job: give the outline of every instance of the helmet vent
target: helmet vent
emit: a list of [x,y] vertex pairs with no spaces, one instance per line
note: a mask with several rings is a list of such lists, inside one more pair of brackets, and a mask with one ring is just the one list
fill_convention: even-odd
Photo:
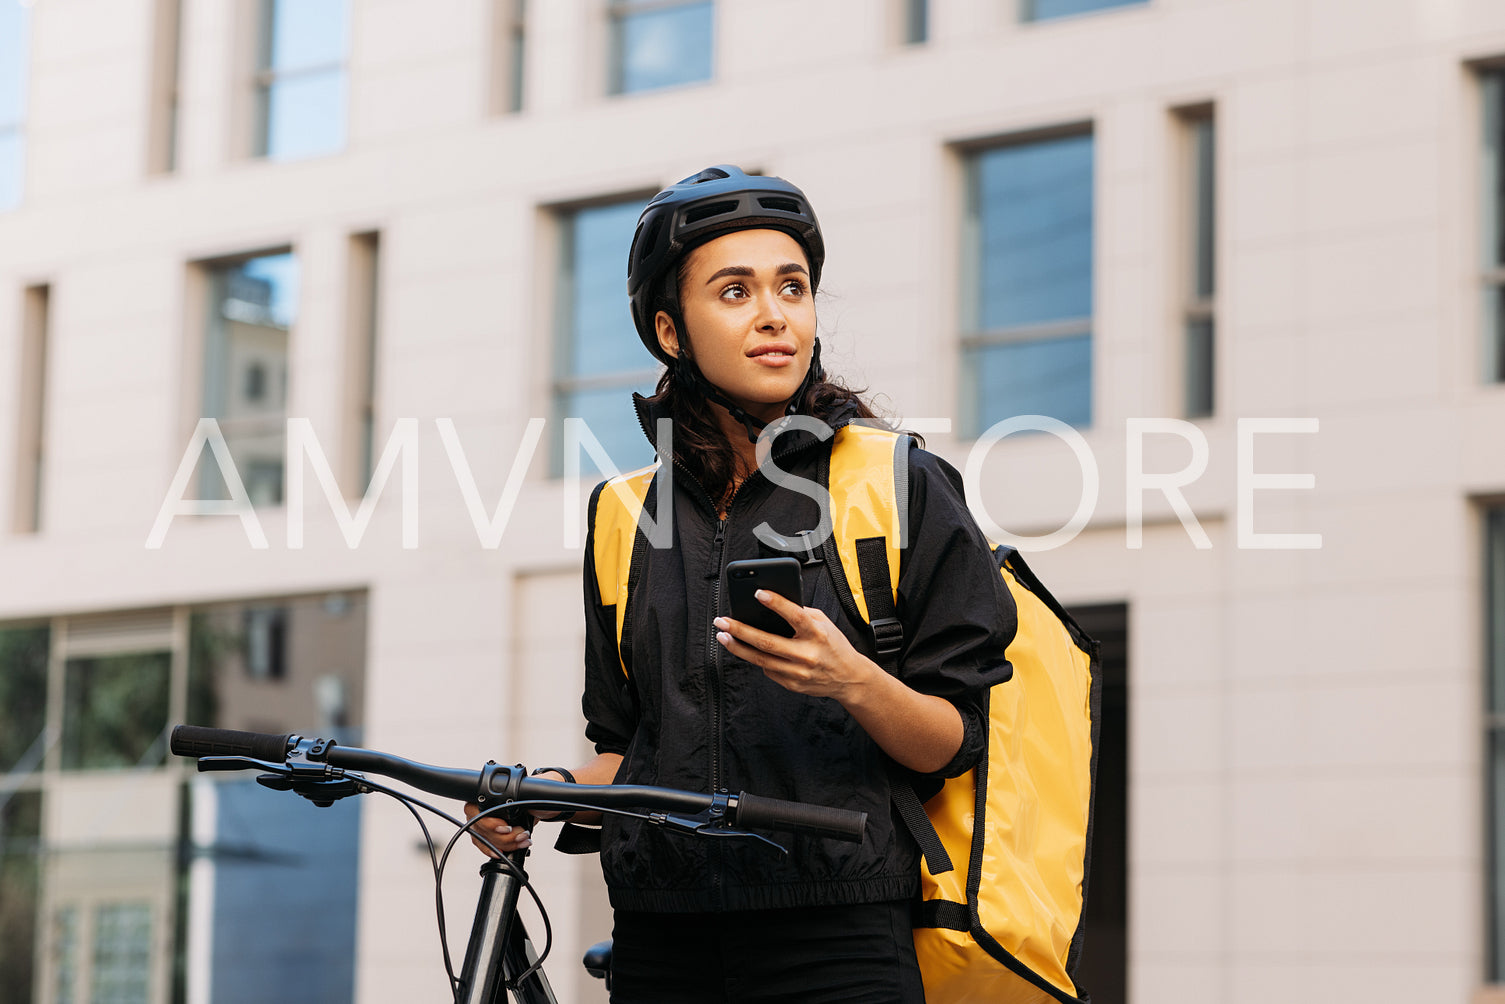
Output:
[[802,207],[799,202],[793,199],[775,196],[759,197],[758,202],[762,208],[790,213],[803,216]]
[[722,215],[737,209],[739,205],[739,200],[724,200],[708,204],[694,207],[687,212],[684,218],[685,225],[691,225],[712,217]]
[[637,256],[634,260],[640,264],[652,251],[657,245],[658,238],[663,226],[663,219],[661,217],[654,220],[641,243],[640,249],[635,247],[634,252]]

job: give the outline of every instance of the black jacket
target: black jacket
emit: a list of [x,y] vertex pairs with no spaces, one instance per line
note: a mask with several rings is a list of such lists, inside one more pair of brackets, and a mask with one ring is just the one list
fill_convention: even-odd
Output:
[[[867,811],[867,836],[861,845],[782,834],[789,856],[750,842],[694,838],[610,816],[603,828],[602,863],[614,908],[667,912],[776,908],[903,899],[917,893],[918,849],[892,809],[889,784],[899,770],[835,699],[804,696],[782,688],[717,644],[712,619],[727,614],[723,572],[728,561],[769,555],[752,533],[764,521],[786,537],[818,524],[815,501],[755,473],[742,484],[723,522],[696,481],[681,467],[674,470],[673,547],[644,549],[631,585],[624,631],[625,680],[616,655],[615,607],[602,605],[595,581],[593,536],[600,486],[592,497],[584,579],[587,635],[584,713],[595,750],[624,755],[617,782],[755,794]],[[963,714],[966,736],[960,753],[940,775],[959,775],[978,761],[986,736],[981,703],[986,689],[1012,675],[1003,651],[1014,635],[1013,604],[979,530],[965,507],[959,474],[938,457],[918,449],[910,451],[910,540],[901,560],[898,609],[905,639],[897,673],[912,689],[951,700]],[[877,659],[870,630],[844,614],[829,570],[823,564],[803,567],[804,605],[821,609],[867,657]],[[827,444],[806,432],[789,432],[777,439],[773,459],[787,472],[815,482]],[[655,427],[644,403],[639,403],[645,429]],[[648,512],[654,514],[655,490],[649,490]]]

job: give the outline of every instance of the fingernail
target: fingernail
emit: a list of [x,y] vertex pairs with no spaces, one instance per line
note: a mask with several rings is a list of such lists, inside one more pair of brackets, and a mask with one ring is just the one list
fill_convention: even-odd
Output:
[[725,645],[730,642],[731,636],[725,632],[719,632],[716,637],[721,644]]
[[724,629],[728,627],[727,619],[723,617],[716,617],[713,622],[714,626],[720,629]]
[[760,589],[755,592],[755,598],[761,602],[767,602],[771,595],[769,591]]

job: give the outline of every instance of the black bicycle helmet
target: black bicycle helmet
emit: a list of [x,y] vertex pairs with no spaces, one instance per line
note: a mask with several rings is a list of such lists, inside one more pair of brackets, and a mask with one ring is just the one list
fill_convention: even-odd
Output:
[[818,222],[803,192],[793,184],[773,176],[749,175],[734,165],[714,165],[658,193],[640,215],[629,254],[628,287],[632,317],[642,342],[655,357],[672,368],[677,364],[659,346],[654,320],[658,309],[666,310],[680,323],[675,269],[683,256],[698,245],[729,232],[753,229],[776,229],[786,232],[803,246],[809,263],[811,290],[817,289],[824,257],[824,246]]

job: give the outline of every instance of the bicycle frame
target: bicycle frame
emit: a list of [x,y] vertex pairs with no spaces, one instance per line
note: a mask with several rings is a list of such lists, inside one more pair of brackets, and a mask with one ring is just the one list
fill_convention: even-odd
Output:
[[[499,861],[490,860],[481,866],[482,884],[454,1004],[505,1004],[506,987],[516,983],[518,976],[537,961],[537,953],[516,910],[521,888],[518,877]],[[543,970],[539,968],[511,989],[517,1004],[558,1004]],[[527,850],[523,849],[506,855],[519,874],[523,874]]]

